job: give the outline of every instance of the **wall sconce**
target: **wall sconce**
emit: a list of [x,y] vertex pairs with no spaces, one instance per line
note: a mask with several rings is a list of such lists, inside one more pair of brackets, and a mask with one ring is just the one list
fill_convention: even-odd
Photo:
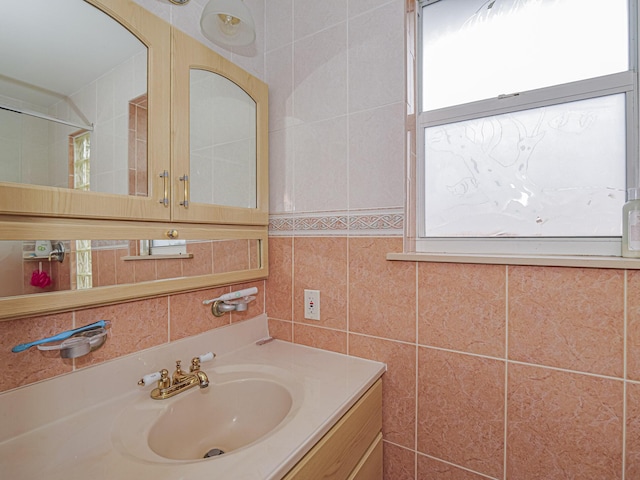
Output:
[[200,22],[202,32],[207,39],[224,46],[245,46],[251,44],[255,39],[255,26],[251,13],[242,0],[210,0],[203,10]]

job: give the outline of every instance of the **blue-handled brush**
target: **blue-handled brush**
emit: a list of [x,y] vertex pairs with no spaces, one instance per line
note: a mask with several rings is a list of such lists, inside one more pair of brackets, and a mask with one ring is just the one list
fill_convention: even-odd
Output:
[[33,342],[16,345],[16,346],[12,348],[12,353],[21,352],[28,349],[33,346],[51,342],[64,340],[80,332],[94,329],[107,327],[111,322],[104,320],[100,320],[100,321],[74,329],[62,332],[54,336],[38,340]]

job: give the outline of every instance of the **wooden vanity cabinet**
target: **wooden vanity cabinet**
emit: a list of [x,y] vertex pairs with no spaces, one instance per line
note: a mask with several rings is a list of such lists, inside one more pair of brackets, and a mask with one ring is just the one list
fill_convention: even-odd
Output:
[[360,399],[323,437],[282,480],[383,480],[382,417],[382,382],[380,378]]

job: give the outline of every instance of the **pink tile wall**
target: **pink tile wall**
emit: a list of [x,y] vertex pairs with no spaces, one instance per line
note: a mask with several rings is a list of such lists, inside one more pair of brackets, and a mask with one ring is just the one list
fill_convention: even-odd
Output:
[[[5,368],[7,374],[0,376],[0,393],[15,388],[53,377],[128,354],[197,334],[255,316],[264,312],[264,281],[233,285],[233,290],[257,286],[259,291],[254,302],[250,303],[247,312],[232,312],[216,319],[212,314],[209,306],[202,305],[202,301],[232,291],[231,287],[224,287],[159,297],[59,314],[10,321],[0,322],[0,362]],[[35,347],[20,353],[11,353],[12,346],[53,335],[59,332],[94,322],[101,319],[111,320],[107,341],[101,348],[85,356],[74,359],[62,359],[57,352],[42,352]]]
[[[266,283],[266,303],[272,335],[282,339],[386,362],[388,367],[383,386],[383,425],[386,480],[575,479],[640,479],[640,272],[602,269],[395,262],[386,261],[387,252],[402,252],[402,238],[290,237],[270,237],[270,276]],[[321,290],[321,319],[317,322],[302,319],[301,292],[306,288]]]

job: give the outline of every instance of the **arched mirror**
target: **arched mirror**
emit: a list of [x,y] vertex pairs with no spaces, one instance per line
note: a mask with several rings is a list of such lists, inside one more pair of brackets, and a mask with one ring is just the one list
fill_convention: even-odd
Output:
[[[136,36],[94,6],[81,0],[28,0],[12,3],[10,8],[4,8],[0,20],[0,136],[3,145],[0,151],[0,181],[131,195],[146,194],[146,129],[138,127],[146,125],[147,67],[147,48]],[[136,168],[136,188],[129,189],[129,171]]]
[[191,201],[201,203],[244,208],[257,208],[256,102],[236,84],[221,75],[206,70],[190,68],[190,175],[192,179]]
[[174,195],[172,219],[198,222],[203,218],[217,218],[223,223],[258,225],[268,225],[268,89],[266,84],[180,31],[174,28],[172,32],[172,122],[173,186]]
[[169,169],[169,102],[170,26],[130,0],[25,0],[4,5],[0,17],[0,191],[0,210],[7,213],[64,216],[153,219],[169,219],[169,209],[154,197],[162,197],[163,181],[157,174]]

